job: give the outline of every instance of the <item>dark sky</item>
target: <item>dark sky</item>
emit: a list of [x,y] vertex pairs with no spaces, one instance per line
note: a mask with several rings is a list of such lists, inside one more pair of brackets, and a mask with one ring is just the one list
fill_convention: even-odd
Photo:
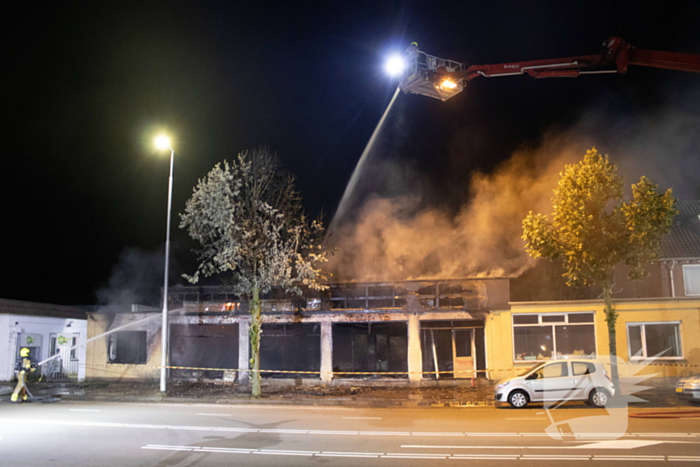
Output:
[[[164,245],[167,196],[168,158],[151,150],[151,139],[160,128],[173,134],[176,153],[173,210],[173,256],[187,273],[193,270],[192,242],[175,226],[194,185],[218,162],[254,145],[268,144],[296,176],[309,213],[326,212],[329,221],[358,160],[397,84],[383,75],[382,60],[416,40],[424,51],[473,65],[597,53],[604,39],[616,35],[641,48],[700,53],[700,9],[694,1],[625,2],[447,1],[437,2],[386,1],[184,2],[23,2],[2,17],[2,158],[0,193],[3,202],[1,298],[68,304],[92,304],[127,247],[153,253]],[[460,204],[472,170],[490,171],[521,145],[535,144],[551,128],[566,128],[597,105],[628,115],[668,104],[669,88],[682,107],[684,90],[696,90],[700,76],[679,77],[680,72],[637,68],[622,76],[613,75],[554,80],[535,80],[523,77],[474,80],[464,93],[445,103],[417,96],[400,95],[397,105],[403,129],[392,156],[404,161],[441,189],[432,191],[436,203]]]

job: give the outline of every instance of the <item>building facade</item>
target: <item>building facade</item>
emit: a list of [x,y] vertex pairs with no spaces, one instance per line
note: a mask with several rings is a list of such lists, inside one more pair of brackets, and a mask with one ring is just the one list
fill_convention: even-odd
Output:
[[50,380],[84,380],[85,370],[87,326],[86,312],[78,308],[65,306],[12,300],[0,299],[0,381],[10,381],[15,378],[14,367],[21,348],[26,346],[30,351],[30,356],[34,361],[39,362],[56,357],[39,368],[39,374]]

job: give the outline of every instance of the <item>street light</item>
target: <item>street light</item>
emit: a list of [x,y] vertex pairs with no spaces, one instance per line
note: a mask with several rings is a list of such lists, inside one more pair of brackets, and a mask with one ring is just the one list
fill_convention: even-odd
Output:
[[160,150],[170,149],[171,153],[168,199],[165,259],[164,287],[162,317],[161,362],[160,387],[160,393],[166,393],[166,372],[167,358],[168,336],[168,282],[169,260],[170,238],[171,209],[172,199],[173,172],[174,154],[169,138],[164,135],[160,135],[155,140],[156,147]]

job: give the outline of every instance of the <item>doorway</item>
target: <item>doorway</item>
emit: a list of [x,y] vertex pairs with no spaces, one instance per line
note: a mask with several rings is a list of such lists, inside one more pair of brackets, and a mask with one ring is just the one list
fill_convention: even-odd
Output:
[[483,337],[483,327],[476,327],[482,322],[469,320],[460,321],[427,321],[421,322],[421,342],[423,361],[423,377],[434,379],[468,379],[475,378],[485,367]]

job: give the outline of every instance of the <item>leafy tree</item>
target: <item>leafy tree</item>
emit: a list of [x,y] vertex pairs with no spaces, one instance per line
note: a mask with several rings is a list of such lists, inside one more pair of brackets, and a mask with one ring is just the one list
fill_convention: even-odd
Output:
[[614,266],[622,262],[629,267],[629,279],[640,280],[649,275],[643,266],[658,259],[661,237],[670,231],[673,217],[677,214],[671,188],[663,194],[656,193],[657,185],[652,184],[645,176],[632,186],[633,199],[628,202],[623,202],[623,177],[617,173],[617,167],[593,148],[587,152],[583,160],[577,164],[567,165],[554,192],[552,222],[548,220],[547,216],[530,212],[523,222],[523,235],[528,253],[535,258],[562,259],[568,286],[596,285],[602,287],[609,338],[609,350],[611,357],[611,371],[614,385],[619,391],[619,379],[616,362],[616,342],[615,325],[618,315],[612,304],[611,289],[611,274]]
[[220,273],[232,272],[234,290],[239,296],[248,298],[251,317],[250,333],[252,394],[256,397],[261,395],[259,356],[262,320],[260,314],[260,294],[268,292],[273,286],[282,287],[286,292],[301,295],[301,286],[317,290],[326,288],[321,283],[325,275],[318,265],[327,260],[321,245],[323,230],[320,220],[309,222],[303,211],[300,195],[294,188],[294,178],[283,171],[275,154],[265,147],[241,153],[232,163],[217,164],[204,179],[200,179],[181,217],[180,228],[187,228],[189,235],[200,243],[201,247],[198,251],[199,266],[193,276],[183,276],[195,284],[201,275],[208,276]]

